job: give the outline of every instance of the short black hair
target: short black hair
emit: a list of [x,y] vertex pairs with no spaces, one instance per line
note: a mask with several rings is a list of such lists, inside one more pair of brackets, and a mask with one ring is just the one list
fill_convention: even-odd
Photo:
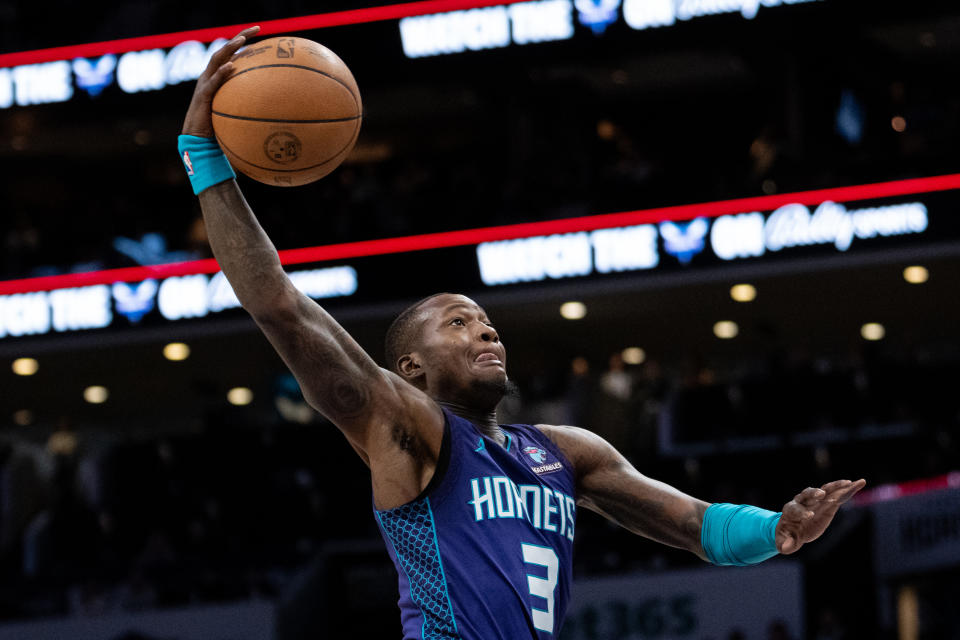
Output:
[[410,352],[413,341],[419,334],[418,312],[422,306],[434,298],[443,295],[450,295],[446,293],[436,293],[420,300],[409,306],[396,317],[387,330],[385,341],[385,353],[387,369],[399,374],[396,363],[402,355]]

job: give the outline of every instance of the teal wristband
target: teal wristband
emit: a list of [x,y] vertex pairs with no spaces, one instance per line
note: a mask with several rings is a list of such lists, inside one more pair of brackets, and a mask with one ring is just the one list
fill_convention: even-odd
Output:
[[206,138],[190,135],[180,135],[178,139],[178,149],[192,186],[195,196],[213,185],[237,177],[226,157],[214,138]]
[[738,505],[723,503],[716,503],[708,507],[704,515],[701,533],[701,543],[709,562],[719,566],[743,566],[760,563],[778,554],[775,539],[776,526],[782,514],[747,505]]

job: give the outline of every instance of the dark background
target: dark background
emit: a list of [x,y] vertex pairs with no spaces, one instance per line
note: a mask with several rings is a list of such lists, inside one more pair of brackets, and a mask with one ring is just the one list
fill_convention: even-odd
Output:
[[[573,40],[413,60],[403,57],[396,21],[295,34],[326,43],[349,64],[364,95],[364,122],[356,152],[336,173],[313,185],[284,191],[240,177],[240,185],[279,249],[587,215],[960,172],[956,151],[960,10],[952,3],[826,1],[766,9],[750,22],[735,14],[700,18],[667,28],[633,31],[620,20],[599,37],[579,25]],[[612,440],[644,472],[709,501],[751,502],[775,510],[801,488],[839,477],[866,477],[872,486],[934,476],[957,469],[958,275],[956,221],[942,215],[925,236],[846,255],[811,252],[796,258],[731,266],[704,263],[621,277],[486,290],[467,271],[463,252],[434,252],[381,262],[392,274],[377,283],[377,259],[368,263],[372,290],[325,305],[379,362],[385,326],[407,304],[438,289],[463,290],[485,305],[509,348],[511,373],[521,391],[503,404],[502,420],[572,422],[592,429]],[[322,556],[328,624],[365,614],[372,638],[396,636],[395,593],[371,516],[366,471],[329,423],[289,411],[301,401],[269,346],[240,311],[216,319],[66,336],[0,341],[0,360],[36,356],[41,370],[27,379],[0,370],[0,434],[6,494],[0,526],[0,615],[9,620],[231,600],[284,593],[298,573]],[[112,239],[160,232],[171,250],[208,257],[199,211],[174,148],[193,83],[127,96],[114,85],[96,99],[78,91],[70,102],[0,110],[0,277],[10,279],[132,265],[112,248]],[[227,6],[149,2],[87,4],[0,2],[0,53],[355,8],[345,3],[244,3]],[[872,574],[868,519],[852,517],[845,534],[806,559],[809,638],[895,638]],[[697,559],[641,541],[584,514],[577,544],[577,572],[582,577],[697,565]],[[956,572],[912,577],[924,601],[921,638],[956,638]],[[852,96],[862,113],[862,138],[852,143],[836,131],[842,95]],[[173,339],[190,343],[193,356],[183,364],[164,361],[160,349]],[[569,299],[583,300],[590,311],[582,322],[563,321],[556,309]],[[728,287],[743,280],[757,285],[758,299],[746,305],[731,301]],[[732,341],[716,340],[711,327],[719,319],[737,320],[741,333]],[[900,272],[911,263],[930,269],[929,283],[908,286]],[[244,408],[226,404],[228,388],[251,387],[255,401]],[[111,389],[106,405],[86,404],[81,391],[92,383]],[[858,333],[871,320],[887,327],[885,340],[868,344]],[[624,366],[617,354],[630,345],[645,349],[645,363]],[[955,193],[928,198],[956,210]],[[358,545],[348,552],[325,554],[345,541]],[[907,122],[903,133],[890,126],[895,115]]]

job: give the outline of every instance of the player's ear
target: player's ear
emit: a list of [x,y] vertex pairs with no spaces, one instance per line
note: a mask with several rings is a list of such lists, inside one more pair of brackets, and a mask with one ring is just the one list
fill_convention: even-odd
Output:
[[416,352],[402,355],[397,362],[397,369],[402,378],[407,381],[415,384],[425,373],[422,367],[422,364]]

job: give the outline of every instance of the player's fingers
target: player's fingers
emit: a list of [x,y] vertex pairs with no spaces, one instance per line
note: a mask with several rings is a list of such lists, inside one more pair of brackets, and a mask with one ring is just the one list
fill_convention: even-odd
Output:
[[778,551],[783,555],[790,554],[797,550],[797,540],[795,536],[787,534],[779,545]]
[[851,481],[845,479],[843,480],[836,480],[825,484],[820,488],[829,494],[839,489],[841,489],[851,484]]
[[840,488],[830,497],[841,505],[850,499],[866,485],[866,481],[863,479],[853,482],[846,486]]
[[211,96],[213,95],[231,74],[233,70],[233,62],[226,62],[220,66],[208,80],[207,89]]
[[808,487],[798,494],[794,499],[797,502],[805,506],[810,507],[814,506],[827,495],[825,491],[821,489],[812,487]]
[[208,69],[218,69],[234,55],[240,47],[244,45],[249,37],[257,33],[261,27],[255,26],[244,29],[224,45],[212,55]]
[[809,509],[805,506],[797,501],[791,501],[784,506],[783,512],[783,518],[790,522],[801,522],[813,516],[814,512]]

